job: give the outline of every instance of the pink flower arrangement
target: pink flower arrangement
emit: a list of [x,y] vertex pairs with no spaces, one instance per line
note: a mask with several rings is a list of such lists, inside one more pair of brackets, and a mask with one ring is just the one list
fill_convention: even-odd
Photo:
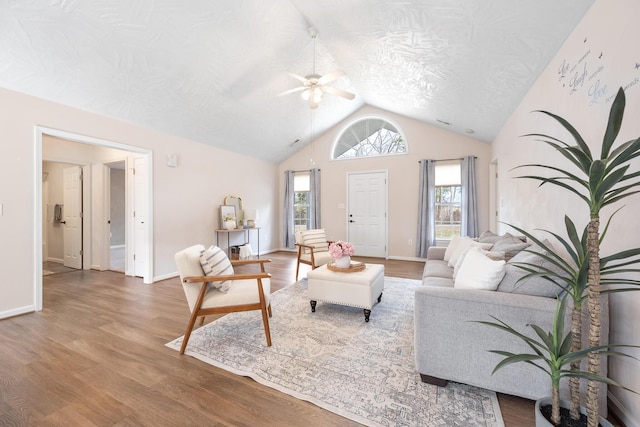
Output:
[[352,256],[354,253],[354,248],[352,244],[348,242],[345,242],[340,240],[330,244],[329,249],[330,254],[333,258],[337,259],[343,256]]

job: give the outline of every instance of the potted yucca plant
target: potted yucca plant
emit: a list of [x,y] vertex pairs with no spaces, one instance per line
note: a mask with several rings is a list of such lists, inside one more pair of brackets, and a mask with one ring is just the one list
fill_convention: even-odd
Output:
[[[589,209],[589,221],[580,237],[571,219],[565,216],[568,241],[555,233],[551,233],[570,254],[572,262],[567,262],[550,247],[524,230],[514,227],[543,249],[542,257],[554,268],[522,263],[518,266],[529,273],[525,277],[538,276],[551,281],[563,289],[566,294],[558,308],[563,314],[566,309],[566,298],[571,298],[574,306],[572,314],[572,331],[564,338],[556,328],[558,322],[554,322],[554,331],[546,334],[532,325],[543,346],[538,346],[526,336],[499,321],[485,323],[505,330],[525,340],[530,347],[538,349],[533,354],[521,355],[495,352],[505,355],[505,359],[496,369],[511,363],[545,361],[552,380],[552,390],[562,377],[570,378],[571,406],[571,419],[576,420],[580,417],[579,404],[579,382],[582,377],[588,381],[586,402],[589,427],[597,427],[599,420],[598,381],[617,386],[613,381],[600,375],[600,354],[615,354],[608,349],[615,347],[635,347],[622,345],[613,346],[600,342],[600,313],[601,293],[636,289],[640,282],[625,275],[639,273],[640,270],[628,266],[639,262],[640,249],[631,249],[600,259],[600,244],[613,217],[610,217],[601,236],[600,229],[600,212],[603,207],[611,205],[629,196],[640,192],[640,172],[629,171],[631,161],[640,155],[640,138],[625,142],[614,148],[614,144],[620,130],[626,102],[624,90],[620,87],[611,108],[607,127],[600,149],[600,158],[596,159],[585,141],[573,126],[561,117],[546,111],[537,111],[554,119],[564,127],[573,139],[572,143],[565,142],[555,137],[543,134],[531,134],[527,135],[547,144],[572,163],[574,170],[542,164],[527,164],[518,167],[533,167],[559,174],[555,176],[526,175],[518,177],[540,181],[540,185],[551,184],[570,191],[586,203]],[[583,301],[587,301],[589,321],[589,344],[585,350],[581,348],[581,315]],[[558,417],[559,405],[553,398],[554,425],[560,422]],[[588,372],[580,371],[580,362],[585,356],[588,360]],[[564,370],[566,364],[572,365],[570,370]]]
[[[589,210],[589,220],[586,237],[588,260],[587,276],[588,280],[588,306],[590,323],[589,332],[589,347],[595,348],[600,346],[600,331],[601,327],[600,310],[601,280],[600,239],[600,212],[602,208],[613,204],[640,191],[640,172],[630,170],[631,161],[640,155],[640,138],[633,139],[613,148],[621,127],[626,102],[624,90],[620,87],[611,107],[607,127],[600,148],[600,158],[594,158],[591,149],[576,129],[565,119],[547,111],[537,111],[552,118],[568,131],[573,140],[570,144],[552,136],[544,134],[530,134],[525,136],[534,137],[552,147],[573,165],[573,170],[542,164],[528,164],[519,167],[533,167],[556,173],[557,176],[528,175],[520,177],[540,181],[540,185],[551,184],[567,190],[585,202]],[[588,427],[597,427],[598,419],[598,386],[596,380],[588,380],[587,399]],[[596,378],[600,372],[600,361],[596,352],[589,352],[588,357],[588,373]],[[628,284],[637,284],[635,280]]]
[[[524,341],[532,349],[531,353],[513,353],[500,350],[492,350],[490,352],[503,356],[503,360],[496,365],[492,374],[500,369],[513,363],[527,363],[547,373],[551,381],[551,411],[549,419],[541,412],[548,399],[544,398],[536,402],[536,427],[571,425],[584,425],[587,418],[583,411],[578,415],[578,421],[581,415],[584,419],[582,424],[570,424],[573,418],[569,413],[568,402],[562,402],[560,398],[560,381],[565,378],[583,378],[590,381],[601,382],[616,386],[622,386],[609,378],[570,368],[571,365],[580,365],[580,361],[592,353],[598,356],[602,354],[633,357],[611,349],[619,347],[631,347],[640,348],[636,346],[608,344],[571,351],[572,332],[564,333],[565,328],[564,323],[567,302],[568,298],[567,294],[558,298],[551,331],[545,331],[537,325],[532,324],[528,325],[536,332],[534,338],[516,330],[504,322],[492,316],[495,321],[477,321],[479,323],[496,328],[511,334]],[[604,419],[599,417],[598,421],[602,427],[612,426]],[[561,418],[561,408],[567,409],[566,414]]]

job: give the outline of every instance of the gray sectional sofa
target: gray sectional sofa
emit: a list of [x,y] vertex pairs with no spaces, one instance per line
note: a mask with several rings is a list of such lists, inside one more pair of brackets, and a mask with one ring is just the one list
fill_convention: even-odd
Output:
[[[515,266],[515,262],[545,262],[542,258],[531,252],[537,249],[518,244],[511,235],[505,235],[513,245],[502,245],[507,257],[503,262],[504,272],[495,291],[458,287],[453,276],[454,269],[445,258],[446,248],[430,247],[424,271],[423,285],[415,291],[415,332],[414,340],[416,367],[423,381],[442,386],[448,381],[458,382],[534,400],[543,397],[550,396],[550,379],[545,373],[525,363],[511,364],[492,374],[493,369],[502,357],[487,351],[496,349],[514,352],[531,352],[526,344],[509,334],[475,322],[479,320],[492,320],[490,316],[494,316],[520,331],[533,334],[528,324],[537,324],[546,330],[550,330],[556,305],[555,295],[559,288],[540,279],[515,284],[526,273]],[[603,303],[603,339],[608,340],[608,304]],[[494,249],[500,237],[490,232],[492,243],[488,255],[496,256]],[[602,387],[605,391],[601,393],[601,411],[606,415],[606,387]],[[565,397],[569,386],[563,383],[563,393]],[[588,327],[588,319],[584,315],[583,327]],[[606,375],[606,359],[602,366]],[[565,325],[570,326],[568,318]]]

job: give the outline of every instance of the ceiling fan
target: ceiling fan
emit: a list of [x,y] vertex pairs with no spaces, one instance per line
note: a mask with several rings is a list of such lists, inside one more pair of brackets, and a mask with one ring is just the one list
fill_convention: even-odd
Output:
[[321,100],[324,93],[340,96],[350,100],[355,98],[355,94],[334,87],[328,86],[328,84],[346,75],[343,71],[337,70],[329,73],[323,76],[316,74],[315,67],[316,52],[315,51],[315,44],[318,32],[315,27],[310,27],[308,31],[313,41],[314,52],[313,53],[313,73],[303,76],[290,72],[289,75],[302,83],[304,85],[280,93],[280,96],[287,95],[292,93],[301,92],[302,98],[308,101],[311,109],[317,108]]

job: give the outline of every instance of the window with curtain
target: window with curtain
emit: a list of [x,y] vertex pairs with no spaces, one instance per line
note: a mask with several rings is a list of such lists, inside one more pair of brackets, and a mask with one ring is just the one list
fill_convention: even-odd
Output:
[[452,163],[440,163],[435,165],[435,238],[438,240],[449,240],[454,237],[461,235],[461,219],[462,215],[461,204],[461,196],[462,192],[461,183],[461,169],[460,162]]
[[294,231],[296,232],[308,229],[310,222],[310,178],[309,174],[296,174],[294,178]]

